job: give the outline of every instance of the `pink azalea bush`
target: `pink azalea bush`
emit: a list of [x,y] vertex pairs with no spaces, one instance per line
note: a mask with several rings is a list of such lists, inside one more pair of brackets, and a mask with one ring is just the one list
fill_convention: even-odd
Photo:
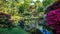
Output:
[[59,27],[60,21],[60,9],[55,9],[57,10],[52,10],[48,13],[47,14],[46,18],[47,24],[45,25],[50,26],[54,26],[52,27],[56,29],[56,34],[60,33],[60,25]]

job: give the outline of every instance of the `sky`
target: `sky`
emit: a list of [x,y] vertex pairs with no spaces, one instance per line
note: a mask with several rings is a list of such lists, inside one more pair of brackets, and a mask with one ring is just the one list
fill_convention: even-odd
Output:
[[[35,2],[37,0],[32,0]],[[42,2],[44,0],[39,0]]]
[[[32,0],[35,2],[37,0]],[[39,0],[42,2],[44,0]],[[34,3],[30,4],[33,5],[34,5]]]

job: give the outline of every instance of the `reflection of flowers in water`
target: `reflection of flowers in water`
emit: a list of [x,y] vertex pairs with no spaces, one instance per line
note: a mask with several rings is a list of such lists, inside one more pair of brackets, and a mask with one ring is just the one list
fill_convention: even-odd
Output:
[[0,12],[1,18],[2,16],[7,18],[10,19],[11,17],[11,15],[3,13],[4,12]]
[[59,27],[60,23],[60,9],[56,9],[58,10],[53,10],[48,13],[46,17],[47,25],[47,26],[51,26],[56,29],[56,34],[58,30],[58,34],[60,31],[60,25]]
[[5,25],[3,24],[7,25],[13,22],[14,21],[9,19],[11,19],[11,15],[10,14],[6,14],[2,12],[0,12],[0,24]]
[[14,22],[14,20],[10,19],[7,21],[10,23]]

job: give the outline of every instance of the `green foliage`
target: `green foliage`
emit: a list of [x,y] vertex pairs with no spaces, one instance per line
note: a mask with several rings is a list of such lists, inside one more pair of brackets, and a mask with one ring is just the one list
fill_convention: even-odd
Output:
[[24,13],[24,6],[20,6],[19,9],[19,13]]
[[38,12],[43,12],[43,8],[42,7],[38,7],[38,11],[37,9]]

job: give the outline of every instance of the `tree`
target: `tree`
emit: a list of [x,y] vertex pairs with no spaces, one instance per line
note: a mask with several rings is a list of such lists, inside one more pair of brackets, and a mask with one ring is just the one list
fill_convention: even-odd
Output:
[[43,0],[43,2],[44,8],[45,8],[51,4],[52,3],[56,1],[54,0]]

